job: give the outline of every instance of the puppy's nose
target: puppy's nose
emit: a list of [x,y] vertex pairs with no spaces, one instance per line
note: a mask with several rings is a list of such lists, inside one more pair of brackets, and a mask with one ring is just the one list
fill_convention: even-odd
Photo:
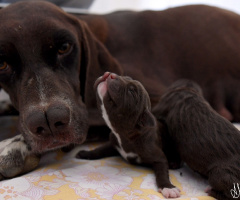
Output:
[[53,134],[52,135],[62,132],[68,128],[70,120],[70,112],[69,108],[63,105],[54,105],[54,106],[47,107],[49,108],[44,112],[37,109],[36,109],[31,112],[26,119],[26,122],[29,129],[32,133],[38,135],[39,137],[41,136]]
[[111,79],[116,79],[117,75],[113,73],[111,73],[110,76]]

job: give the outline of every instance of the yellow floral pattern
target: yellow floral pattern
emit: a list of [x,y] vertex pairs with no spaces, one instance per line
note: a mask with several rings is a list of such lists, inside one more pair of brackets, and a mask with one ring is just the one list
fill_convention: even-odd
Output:
[[[76,159],[75,156],[78,151],[84,149],[88,150],[96,147],[98,145],[90,144],[85,144],[75,148],[71,153],[65,153],[58,151],[49,153],[43,156],[39,168],[34,171],[16,178],[3,181],[0,182],[0,199],[7,200],[113,200],[159,200],[164,199],[162,195],[157,192],[157,188],[155,182],[155,177],[151,169],[139,166],[131,165],[123,160],[121,157],[113,157],[92,161]],[[209,200],[214,199],[207,195],[204,191],[208,185],[206,180],[205,180],[185,166],[178,170],[170,170],[170,178],[172,183],[182,190],[180,199],[191,200]]]
[[[91,150],[100,144],[90,144],[92,143],[79,146],[69,153],[64,153],[60,151],[52,152],[47,154],[42,157],[39,167],[34,171],[18,177],[0,182],[0,200],[159,200],[164,199],[162,195],[157,192],[157,188],[155,182],[155,177],[152,170],[144,167],[131,165],[123,160],[121,157],[113,157],[92,161],[76,159],[75,156],[79,150]],[[181,190],[181,197],[177,199],[188,200],[213,200],[214,198],[208,196],[204,191],[208,186],[208,182],[199,175],[185,166],[177,170],[170,170],[170,181]],[[1,132],[1,139],[5,139],[4,137],[14,136],[16,132],[15,128],[17,120],[11,117],[11,120],[2,118],[0,122]],[[240,124],[235,124],[238,129],[240,129]]]

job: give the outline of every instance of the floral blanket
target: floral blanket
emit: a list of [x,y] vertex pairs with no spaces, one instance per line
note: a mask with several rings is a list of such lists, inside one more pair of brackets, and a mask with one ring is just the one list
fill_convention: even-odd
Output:
[[[110,200],[114,199],[119,200],[159,200],[164,199],[162,195],[156,191],[155,177],[152,170],[144,167],[131,165],[126,162],[120,157],[114,157],[92,161],[78,159],[74,158],[76,154],[81,148],[86,150],[95,148],[100,143],[88,143],[77,147],[69,153],[64,153],[61,151],[50,152],[42,157],[39,167],[34,171],[16,178],[5,180],[0,182],[0,199],[13,200],[85,200]],[[170,170],[170,179],[174,185],[181,189],[181,197],[177,199],[194,200],[213,200],[204,191],[208,185],[207,181],[199,175],[191,170],[186,166],[178,170]],[[1,120],[0,123],[3,127],[2,132],[7,134],[6,129],[10,132],[17,131],[13,128],[14,123],[7,120]]]

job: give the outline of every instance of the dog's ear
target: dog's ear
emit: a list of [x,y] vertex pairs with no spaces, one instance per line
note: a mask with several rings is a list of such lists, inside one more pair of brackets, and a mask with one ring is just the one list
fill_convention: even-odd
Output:
[[156,122],[155,118],[151,112],[147,109],[145,109],[143,113],[140,116],[138,120],[137,125],[141,128],[151,128],[156,127]]
[[122,69],[120,65],[115,58],[111,55],[107,49],[94,35],[90,30],[88,26],[85,22],[81,21],[80,23],[81,31],[80,35],[81,49],[81,60],[80,73],[81,89],[82,93],[84,92],[83,97],[86,105],[90,107],[95,106],[96,102],[95,98],[95,94],[93,91],[93,86],[95,81],[98,77],[103,75],[105,71],[113,72],[122,75]]

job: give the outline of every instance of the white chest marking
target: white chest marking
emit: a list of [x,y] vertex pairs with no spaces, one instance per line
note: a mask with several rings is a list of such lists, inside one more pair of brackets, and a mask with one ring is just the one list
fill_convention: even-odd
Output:
[[112,126],[112,125],[107,114],[107,112],[104,106],[103,102],[103,98],[100,93],[98,89],[97,91],[102,103],[101,108],[102,112],[102,116],[108,126],[111,130],[113,134],[114,134],[118,141],[119,147],[117,146],[115,147],[121,155],[125,160],[128,160],[128,158],[136,158],[137,163],[141,163],[141,159],[137,154],[132,152],[128,152],[128,153],[124,151],[124,149],[122,147],[122,143],[121,139],[119,135],[114,129]]

